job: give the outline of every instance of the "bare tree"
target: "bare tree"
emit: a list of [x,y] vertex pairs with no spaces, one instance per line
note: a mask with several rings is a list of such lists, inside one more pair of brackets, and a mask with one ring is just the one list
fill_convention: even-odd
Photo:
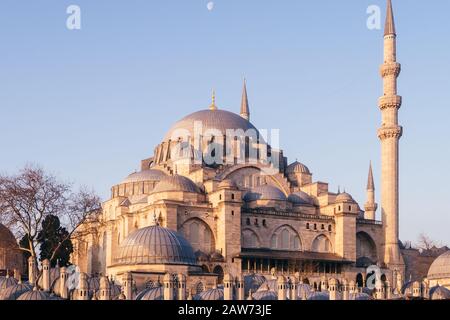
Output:
[[[83,188],[77,193],[71,193],[72,185],[58,180],[54,175],[47,173],[41,168],[34,166],[27,166],[16,175],[10,176],[0,176],[0,215],[4,223],[12,228],[18,236],[28,235],[29,243],[29,248],[22,247],[19,249],[29,252],[32,257],[37,261],[36,256],[37,236],[41,229],[42,222],[47,216],[52,215],[57,216],[63,224],[66,224],[69,232],[69,239],[79,227],[88,220],[97,218],[100,207],[100,198],[93,192]],[[52,254],[52,259],[60,247],[63,241],[57,247]]]
[[416,244],[417,249],[425,251],[432,249],[433,247],[437,247],[441,245],[437,242],[433,240],[427,235],[423,233],[421,233],[418,238],[418,240]]

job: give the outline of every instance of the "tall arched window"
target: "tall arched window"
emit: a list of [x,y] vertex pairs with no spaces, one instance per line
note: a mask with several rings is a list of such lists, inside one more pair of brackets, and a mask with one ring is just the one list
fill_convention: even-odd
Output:
[[192,244],[198,244],[199,242],[199,227],[198,223],[194,222],[192,223],[191,224],[189,230],[189,238]]
[[327,253],[332,251],[331,244],[330,240],[324,235],[320,235],[314,239],[312,246],[312,251],[316,252]]
[[299,250],[300,248],[300,240],[298,236],[294,236],[293,245],[293,249],[295,250]]
[[272,235],[271,240],[271,248],[276,249],[277,247],[277,237],[274,233],[274,235]]
[[290,235],[288,230],[286,229],[284,229],[281,233],[281,248],[284,249],[289,249],[289,237]]

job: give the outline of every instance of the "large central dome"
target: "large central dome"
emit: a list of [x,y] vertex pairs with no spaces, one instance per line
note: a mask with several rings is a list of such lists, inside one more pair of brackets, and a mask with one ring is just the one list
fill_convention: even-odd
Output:
[[172,140],[173,141],[180,137],[186,135],[186,130],[189,132],[190,136],[194,136],[194,122],[201,122],[202,132],[204,133],[209,129],[215,129],[220,131],[224,135],[226,135],[228,129],[236,130],[241,128],[244,132],[250,129],[254,129],[259,137],[259,133],[257,130],[249,121],[234,113],[223,110],[202,110],[189,115],[175,123],[166,135],[164,141]]

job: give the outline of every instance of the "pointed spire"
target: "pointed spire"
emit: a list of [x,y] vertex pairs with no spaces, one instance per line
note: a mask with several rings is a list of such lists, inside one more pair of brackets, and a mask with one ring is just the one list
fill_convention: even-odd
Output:
[[248,100],[246,84],[246,80],[244,77],[244,83],[242,97],[241,105],[241,109],[240,113],[241,117],[247,120],[251,119],[250,118],[250,113]]
[[209,108],[209,109],[213,111],[217,110],[216,101],[215,89],[214,91],[213,89],[212,98],[212,102]]
[[373,176],[372,163],[370,163],[368,179],[367,188],[367,190],[371,190],[374,191],[375,189],[374,180]]
[[385,27],[384,35],[386,36],[389,35],[396,35],[395,24],[393,11],[392,2],[391,0],[387,0],[387,13]]

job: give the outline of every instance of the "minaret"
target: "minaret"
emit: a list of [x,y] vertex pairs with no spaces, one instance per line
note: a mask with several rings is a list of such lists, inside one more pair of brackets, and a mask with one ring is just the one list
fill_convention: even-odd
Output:
[[394,270],[397,269],[404,273],[404,264],[399,247],[399,140],[402,135],[402,128],[398,123],[398,111],[402,103],[402,98],[397,95],[397,79],[401,70],[401,65],[397,62],[396,55],[396,35],[393,10],[391,0],[387,1],[387,13],[384,36],[384,63],[381,67],[381,73],[383,80],[384,94],[379,100],[379,105],[382,115],[382,125],[378,132],[378,136],[381,141],[381,164],[382,168],[381,183],[381,201],[382,217],[384,232],[384,261],[389,268]]
[[250,113],[248,100],[246,84],[246,80],[244,78],[244,83],[242,96],[241,107],[240,116],[245,119],[249,121],[250,119]]
[[375,188],[373,175],[372,164],[370,164],[368,179],[367,188],[367,201],[365,205],[365,211],[364,218],[368,220],[375,220],[375,216],[378,205],[375,201]]

